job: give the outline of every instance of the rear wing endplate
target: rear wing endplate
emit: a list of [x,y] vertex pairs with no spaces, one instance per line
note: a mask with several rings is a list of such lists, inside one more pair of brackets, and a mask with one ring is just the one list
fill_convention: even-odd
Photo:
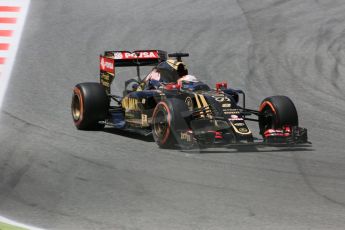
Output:
[[110,58],[100,55],[100,82],[105,88],[107,93],[110,94],[110,88],[111,84],[115,77],[115,60],[111,58]]

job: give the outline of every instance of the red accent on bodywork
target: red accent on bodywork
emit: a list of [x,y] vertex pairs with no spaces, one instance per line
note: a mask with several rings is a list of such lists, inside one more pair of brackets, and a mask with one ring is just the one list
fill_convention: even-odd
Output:
[[222,132],[211,130],[207,132],[212,133],[215,135],[215,139],[223,139]]
[[105,58],[107,57],[100,56],[100,70],[103,71],[108,72],[115,73],[114,60],[115,59],[109,58]]
[[216,85],[216,89],[217,91],[222,90],[223,90],[227,89],[227,82],[217,82]]
[[2,57],[0,57],[0,64],[5,64],[6,58]]
[[170,83],[164,86],[165,91],[166,90],[174,90],[182,88],[181,87],[181,85],[173,83]]
[[291,133],[291,127],[289,126],[283,126],[283,130],[287,133]]
[[285,137],[289,137],[291,134],[291,127],[287,126],[285,126],[281,129],[269,129],[264,132],[264,136],[265,138],[275,136]]

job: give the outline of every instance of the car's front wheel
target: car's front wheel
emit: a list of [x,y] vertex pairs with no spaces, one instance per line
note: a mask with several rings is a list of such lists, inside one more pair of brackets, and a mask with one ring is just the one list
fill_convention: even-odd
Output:
[[259,108],[260,115],[259,117],[259,121],[260,135],[264,135],[265,131],[271,129],[281,129],[285,126],[293,127],[294,126],[298,126],[298,116],[296,108],[294,104],[291,99],[285,96],[272,96],[263,100]]

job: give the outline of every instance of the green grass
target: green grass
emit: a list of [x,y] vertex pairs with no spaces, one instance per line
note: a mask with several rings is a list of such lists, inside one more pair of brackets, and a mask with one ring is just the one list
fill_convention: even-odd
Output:
[[1,223],[0,221],[0,230],[27,230],[27,229],[20,227],[15,226],[4,223]]

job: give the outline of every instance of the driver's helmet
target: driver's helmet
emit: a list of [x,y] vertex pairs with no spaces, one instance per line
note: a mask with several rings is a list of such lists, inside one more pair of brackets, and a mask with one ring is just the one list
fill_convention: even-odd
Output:
[[144,81],[146,82],[150,80],[154,80],[159,81],[160,79],[160,73],[158,69],[157,68],[153,68],[151,72],[145,77]]
[[178,79],[177,83],[180,85],[182,85],[182,82],[198,82],[197,78],[195,76],[191,75],[187,75],[189,74],[185,75]]

